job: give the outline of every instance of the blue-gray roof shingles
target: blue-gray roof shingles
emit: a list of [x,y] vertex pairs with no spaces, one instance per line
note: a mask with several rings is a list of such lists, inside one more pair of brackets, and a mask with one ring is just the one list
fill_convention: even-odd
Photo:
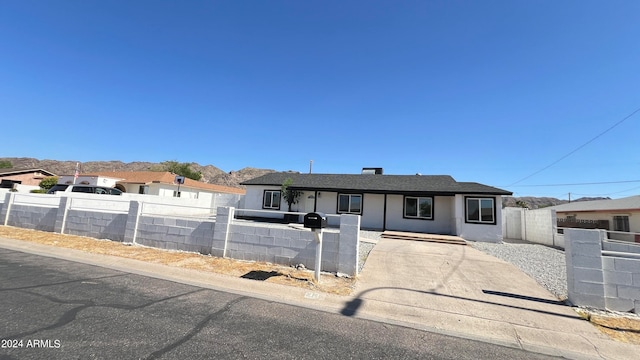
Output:
[[345,191],[375,193],[404,194],[425,194],[444,195],[467,194],[492,195],[512,195],[509,191],[473,182],[458,182],[449,175],[393,175],[371,174],[306,174],[286,172],[274,172],[240,183],[245,185],[281,186],[289,177],[292,181],[291,188],[299,190],[336,191]]

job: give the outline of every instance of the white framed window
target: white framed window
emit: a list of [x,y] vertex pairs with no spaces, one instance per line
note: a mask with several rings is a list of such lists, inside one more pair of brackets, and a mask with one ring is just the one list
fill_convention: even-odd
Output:
[[613,230],[615,231],[628,232],[630,231],[629,220],[629,216],[623,215],[619,215],[621,216],[613,216]]
[[266,190],[264,191],[263,202],[263,208],[266,209],[280,209],[280,205],[281,193],[279,190]]
[[411,218],[424,219],[433,220],[433,197],[416,197],[406,196],[404,203],[404,218]]
[[362,210],[362,194],[338,194],[338,213],[361,214]]
[[495,213],[495,198],[475,197],[465,197],[465,205],[466,221],[467,223],[490,224],[496,224]]

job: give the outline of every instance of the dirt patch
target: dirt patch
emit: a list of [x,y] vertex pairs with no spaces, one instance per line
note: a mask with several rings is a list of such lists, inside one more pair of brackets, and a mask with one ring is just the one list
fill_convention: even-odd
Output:
[[640,345],[640,316],[629,315],[618,313],[611,313],[598,310],[578,309],[577,312],[601,331],[613,339],[622,342]]
[[351,295],[355,285],[355,279],[339,277],[332,274],[321,274],[321,279],[319,284],[314,283],[313,272],[306,270],[298,270],[294,268],[263,262],[253,262],[228,259],[186,252],[162,250],[134,245],[128,245],[118,242],[71,235],[65,235],[0,225],[0,237],[32,242],[40,244],[73,249],[92,253],[101,254],[139,260],[147,262],[222,274],[240,278],[251,272],[263,272],[273,274],[262,281],[297,287],[339,295]]

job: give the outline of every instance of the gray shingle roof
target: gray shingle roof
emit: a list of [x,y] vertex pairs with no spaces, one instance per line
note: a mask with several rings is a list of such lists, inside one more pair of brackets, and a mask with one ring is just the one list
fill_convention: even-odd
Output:
[[590,201],[582,201],[569,203],[546,208],[555,210],[558,212],[572,212],[589,211],[630,210],[635,209],[640,210],[640,195],[617,199],[596,200]]
[[245,185],[280,186],[288,177],[293,180],[291,187],[299,190],[344,191],[379,193],[426,194],[439,194],[443,195],[466,194],[511,195],[511,192],[482,184],[470,182],[457,182],[449,175],[385,175],[363,174],[305,174],[285,172],[277,172],[268,174],[240,183]]

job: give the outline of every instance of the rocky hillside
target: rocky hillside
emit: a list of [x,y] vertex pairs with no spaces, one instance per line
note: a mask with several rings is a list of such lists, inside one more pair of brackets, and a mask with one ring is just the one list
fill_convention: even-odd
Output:
[[[207,165],[203,166],[196,163],[192,163],[191,168],[196,171],[200,171],[203,175],[201,181],[213,184],[228,186],[239,187],[241,182],[275,171],[267,169],[259,169],[247,167],[237,171],[225,172],[218,168],[212,165]],[[13,169],[40,168],[58,175],[72,175],[75,171],[77,161],[40,160],[32,158],[0,158],[0,162],[7,161],[11,163]],[[81,172],[86,173],[101,171],[137,171],[158,170],[162,167],[159,163],[143,162],[136,162],[124,163],[120,161],[96,161],[81,163]]]
[[[517,203],[518,201],[522,201],[528,205],[530,209],[535,209],[558,205],[564,204],[570,202],[567,200],[561,200],[556,198],[544,197],[503,197],[503,207],[519,207]],[[572,198],[572,202],[585,201],[608,199],[611,198],[595,197],[584,197],[573,200]]]

